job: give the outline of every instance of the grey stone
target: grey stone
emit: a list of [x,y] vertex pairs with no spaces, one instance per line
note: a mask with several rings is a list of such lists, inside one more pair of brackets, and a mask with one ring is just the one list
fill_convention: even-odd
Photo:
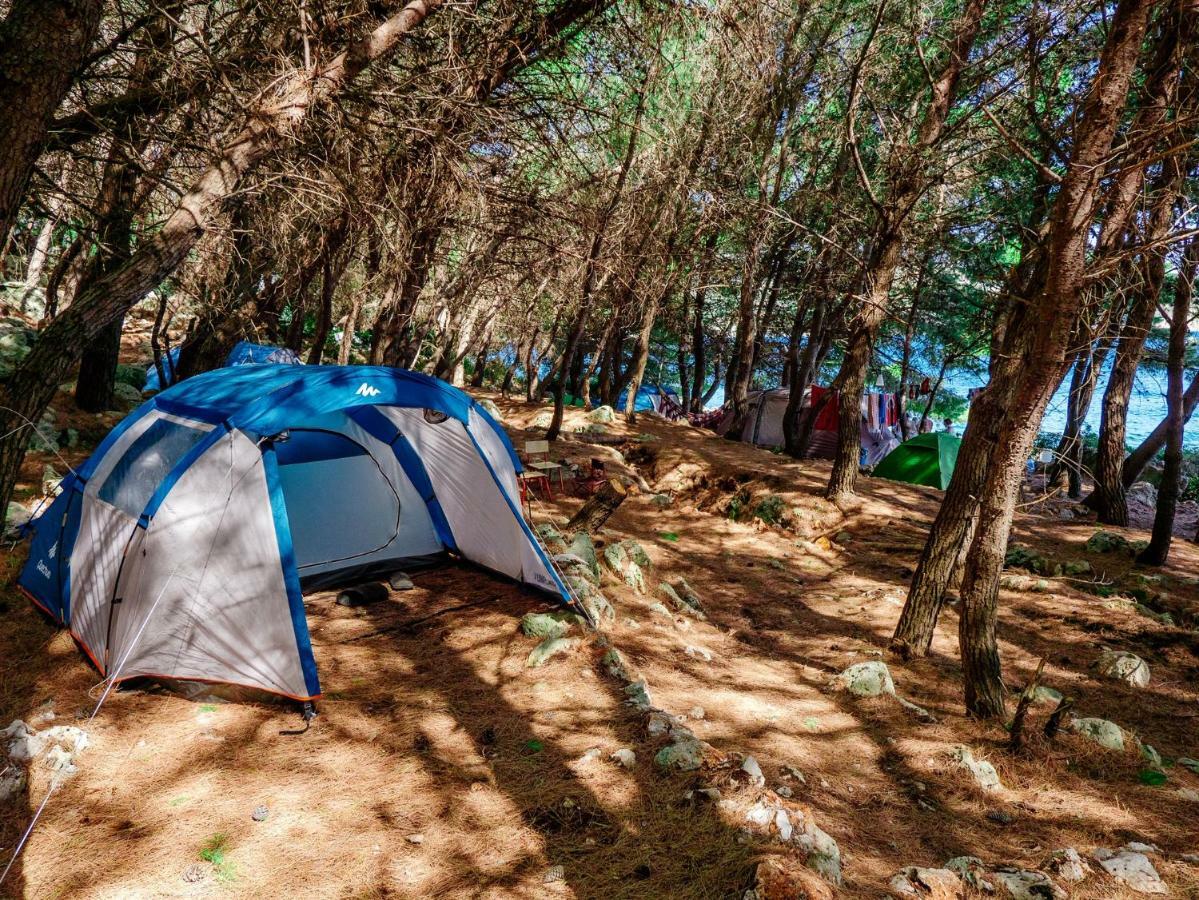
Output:
[[995,889],[992,884],[986,880],[986,866],[980,858],[966,855],[952,858],[946,862],[944,868],[954,872],[967,884],[980,890],[991,892]]
[[925,897],[929,896],[943,900],[961,895],[961,880],[956,872],[945,868],[938,869],[908,866],[892,877],[889,883],[891,889],[904,896]]
[[520,619],[520,629],[526,636],[539,639],[556,638],[562,637],[570,630],[571,622],[561,613],[527,613]]
[[1002,783],[994,766],[989,761],[976,759],[969,748],[960,745],[951,749],[951,757],[957,763],[959,767],[968,771],[978,786],[984,790],[991,791],[1002,789]]
[[1057,705],[1063,698],[1063,694],[1059,691],[1053,688],[1042,685],[1038,685],[1034,688],[1033,697],[1034,702],[1040,704],[1048,704]]
[[615,412],[611,406],[606,405],[602,405],[591,411],[587,416],[589,421],[595,423],[609,424],[614,422],[616,418]]
[[563,865],[556,865],[548,868],[543,876],[543,883],[555,883],[565,880],[565,873]]
[[1134,687],[1147,687],[1150,682],[1150,671],[1148,665],[1137,655],[1127,651],[1105,650],[1100,655],[1095,664],[1095,668],[1106,677],[1123,682]]
[[553,415],[552,411],[548,410],[543,410],[536,415],[530,424],[530,428],[535,429],[548,429],[552,423]]
[[654,757],[654,763],[658,768],[668,771],[695,771],[702,767],[704,755],[704,744],[692,735],[684,734],[667,746],[662,748]]
[[1044,873],[1005,867],[991,872],[990,876],[999,890],[1000,896],[1012,898],[1012,900],[1064,900],[1067,896],[1066,892],[1058,886]]
[[263,822],[269,817],[269,810],[267,806],[263,805],[258,805],[253,811],[251,815],[252,820],[256,822]]
[[1065,881],[1077,883],[1083,881],[1088,875],[1088,867],[1075,848],[1067,848],[1051,853],[1043,865],[1046,869]]
[[530,652],[526,663],[527,667],[539,667],[555,656],[569,651],[578,643],[573,639],[558,637],[547,637]]
[[707,662],[713,661],[713,654],[705,648],[696,646],[689,645],[684,648],[684,654],[689,657]]
[[584,532],[580,532],[575,535],[570,544],[567,552],[581,559],[597,583],[600,576],[600,567],[594,542],[591,536]]
[[632,557],[627,548],[627,542],[623,541],[605,547],[603,553],[604,562],[610,570],[628,586],[633,588],[639,593],[644,594],[646,589],[644,574],[642,568]]
[[1108,873],[1138,893],[1153,894],[1168,894],[1168,889],[1152,863],[1144,853],[1126,849],[1100,861],[1100,866]]
[[673,501],[672,497],[670,495],[662,493],[653,494],[649,499],[651,504],[660,509],[666,508],[672,505]]
[[652,708],[652,702],[648,690],[648,686],[644,680],[638,680],[627,685],[623,688],[624,692],[628,698],[627,702],[637,709],[644,712]]
[[607,650],[600,661],[609,675],[623,682],[630,682],[634,679],[621,653],[613,646]]
[[121,406],[131,408],[138,405],[142,402],[141,390],[129,384],[119,382],[114,384],[113,391],[114,401]]
[[878,661],[869,661],[852,665],[836,676],[833,683],[835,688],[847,691],[855,696],[870,697],[895,693],[895,687],[888,668],[885,663]]
[[1074,718],[1071,723],[1071,730],[1108,749],[1120,751],[1124,750],[1124,732],[1117,724],[1100,718]]
[[32,512],[22,505],[14,501],[9,501],[3,531],[3,539],[8,540],[16,539],[19,535],[19,529],[32,519]]

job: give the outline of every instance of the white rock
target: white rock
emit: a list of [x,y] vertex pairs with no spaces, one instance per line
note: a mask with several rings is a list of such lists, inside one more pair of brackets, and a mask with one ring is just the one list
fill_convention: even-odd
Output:
[[1177,791],[1177,795],[1181,799],[1186,801],[1199,803],[1199,791],[1187,788],[1182,788]]
[[684,652],[687,656],[709,662],[713,661],[713,654],[705,648],[696,646],[689,645],[684,648]]
[[1151,862],[1145,854],[1127,849],[1100,861],[1100,865],[1110,874],[1138,893],[1153,894],[1168,894],[1168,889]]
[[636,763],[636,756],[634,751],[628,748],[621,748],[611,754],[610,758],[626,769],[630,769],[634,767]]
[[1045,868],[1064,880],[1071,882],[1081,882],[1088,876],[1088,868],[1077,851],[1073,847],[1053,852],[1045,863]]
[[861,697],[869,697],[895,693],[895,686],[888,668],[885,663],[878,660],[853,664],[840,673],[833,681],[834,687]]
[[688,713],[688,717],[694,720],[703,720],[705,717],[705,711],[703,707],[695,706],[690,709]]
[[1074,718],[1071,723],[1072,730],[1108,749],[1120,751],[1124,750],[1124,734],[1122,729],[1114,723],[1100,718]]
[[961,896],[962,884],[958,874],[951,870],[944,868],[937,869],[909,866],[903,869],[889,881],[891,889],[904,896],[947,898]]
[[974,780],[982,789],[990,791],[1002,789],[1002,783],[994,766],[988,761],[975,759],[969,748],[959,745],[951,751],[952,757],[959,767],[969,771]]
[[602,754],[602,750],[597,747],[595,748],[591,748],[584,752],[577,760],[579,763],[586,764],[598,759]]
[[765,779],[759,764],[753,756],[746,756],[741,766],[741,771],[745,772],[749,777],[750,783],[755,786],[761,786],[765,784]]
[[1131,686],[1144,688],[1149,685],[1151,676],[1149,667],[1138,655],[1126,651],[1105,650],[1100,656],[1095,665],[1097,670],[1106,677],[1121,681]]
[[417,833],[407,835],[406,839],[410,844],[419,845],[423,844],[424,840],[423,834]]

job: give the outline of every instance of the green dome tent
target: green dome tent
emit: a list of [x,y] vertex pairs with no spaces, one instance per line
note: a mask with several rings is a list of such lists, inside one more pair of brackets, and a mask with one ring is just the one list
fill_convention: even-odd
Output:
[[943,432],[920,434],[899,446],[880,462],[873,472],[874,476],[897,481],[946,489],[953,473],[961,443],[961,438]]

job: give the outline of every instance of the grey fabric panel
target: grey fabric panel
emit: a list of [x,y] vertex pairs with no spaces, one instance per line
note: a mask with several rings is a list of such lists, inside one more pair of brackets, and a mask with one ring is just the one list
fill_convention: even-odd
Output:
[[437,424],[426,423],[421,409],[383,408],[382,412],[395,422],[423,461],[437,497],[461,552],[467,559],[516,579],[523,581],[526,540],[499,489],[492,478],[461,423],[453,419]]
[[[342,413],[334,413],[304,425],[344,434],[365,448],[378,466],[368,464],[376,479],[381,470],[399,497],[401,513],[399,533],[385,546],[347,561],[333,561],[313,565],[311,560],[300,557],[300,542],[296,535],[302,527],[300,511],[288,510],[302,579],[350,566],[362,566],[375,562],[411,557],[423,557],[440,553],[444,549],[437,536],[425,502],[408,479],[391,448],[371,435]],[[330,523],[321,521],[319,508],[314,520],[320,528],[328,528]],[[323,477],[316,467],[309,470],[314,477]],[[338,474],[331,469],[329,473],[337,482]],[[361,546],[358,550],[370,550],[378,544],[369,547]],[[389,524],[394,525],[394,517]]]
[[109,614],[115,583],[125,549],[136,528],[136,519],[86,493],[82,501],[80,526],[70,558],[71,595],[70,628],[86,646],[98,665],[104,665]]
[[166,498],[140,541],[138,564],[121,584],[122,602],[114,616],[111,658],[120,678],[141,675],[233,682],[297,697],[306,696],[261,454],[246,436],[237,432],[224,436],[185,472]]

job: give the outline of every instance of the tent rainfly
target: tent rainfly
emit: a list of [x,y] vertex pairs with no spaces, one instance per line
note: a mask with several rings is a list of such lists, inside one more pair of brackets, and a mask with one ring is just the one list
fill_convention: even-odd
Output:
[[947,489],[953,473],[961,443],[961,438],[944,432],[930,433],[916,436],[900,445],[882,460],[873,472],[874,476],[902,482],[933,487],[943,490]]
[[18,582],[38,606],[68,629],[103,675],[119,680],[144,676],[255,687],[306,702],[320,693],[301,590],[395,570],[449,553],[571,602],[570,594],[520,512],[517,457],[502,428],[466,394],[432,377],[387,367],[267,366],[221,368],[183,381],[147,401],[116,426],[82,467],[64,480],[61,493],[35,524],[31,553]]

